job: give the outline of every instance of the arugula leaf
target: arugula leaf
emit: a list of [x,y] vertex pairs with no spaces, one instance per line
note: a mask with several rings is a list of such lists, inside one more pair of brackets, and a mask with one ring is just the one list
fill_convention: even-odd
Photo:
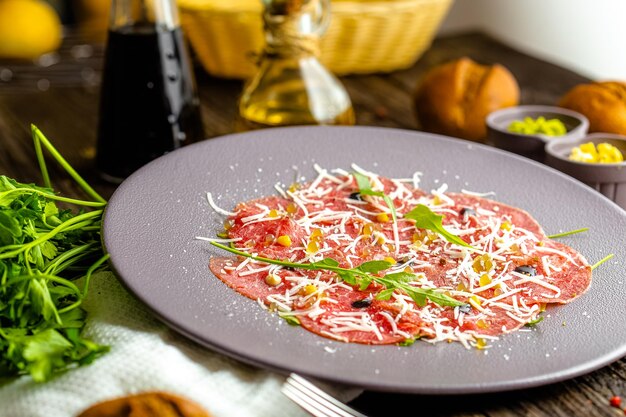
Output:
[[542,316],[540,316],[535,319],[525,324],[525,327],[534,327],[539,323],[542,321],[543,321],[544,317]]
[[388,288],[386,289],[381,291],[376,295],[376,299],[381,300],[389,300],[395,290],[395,288]]
[[472,247],[470,245],[457,236],[450,233],[443,227],[442,223],[443,215],[438,215],[433,212],[426,206],[422,204],[418,204],[414,209],[404,215],[404,218],[415,220],[415,224],[416,228],[430,230],[441,235],[446,240],[451,243],[466,247]]
[[399,346],[406,347],[413,345],[417,340],[418,340],[422,337],[421,336],[417,336],[415,337],[406,339],[396,344]]
[[[361,290],[366,289],[372,281],[382,285],[391,291],[382,295],[390,297],[392,292],[396,289],[405,293],[421,306],[425,305],[427,299],[442,306],[464,306],[465,304],[437,290],[411,286],[409,283],[417,277],[413,274],[402,272],[393,273],[380,277],[364,271],[358,267],[351,269],[339,267],[336,260],[328,258],[312,263],[297,263],[256,256],[240,250],[209,240],[210,244],[231,253],[269,264],[278,265],[296,269],[313,270],[324,270],[336,273],[339,278],[351,285],[358,285]],[[380,271],[382,264],[377,261],[369,261],[365,267]],[[386,265],[391,266],[389,262],[383,261]]]
[[361,195],[367,195],[381,197],[389,208],[391,212],[394,223],[397,219],[395,207],[393,201],[384,192],[378,191],[373,191],[368,177],[358,172],[353,172],[352,174],[355,178]]
[[388,269],[392,266],[392,263],[382,260],[376,260],[372,261],[368,261],[363,263],[356,268],[361,271],[366,273],[370,273],[374,274]]
[[284,313],[279,313],[279,316],[285,320],[289,325],[293,326],[297,326],[301,325],[301,323],[298,317],[292,314]]

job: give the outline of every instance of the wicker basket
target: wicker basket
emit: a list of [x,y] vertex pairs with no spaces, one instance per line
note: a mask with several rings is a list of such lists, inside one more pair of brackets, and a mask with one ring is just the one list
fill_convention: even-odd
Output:
[[[333,72],[340,75],[359,73],[390,72],[411,66],[430,45],[438,27],[453,0],[356,0],[348,1],[334,0],[332,4],[331,23],[321,42],[321,60]],[[261,0],[178,0],[183,28],[187,35],[193,48],[205,69],[214,76],[230,78],[246,78],[252,75],[255,69],[252,56],[261,51],[264,43],[261,17],[262,9]]]

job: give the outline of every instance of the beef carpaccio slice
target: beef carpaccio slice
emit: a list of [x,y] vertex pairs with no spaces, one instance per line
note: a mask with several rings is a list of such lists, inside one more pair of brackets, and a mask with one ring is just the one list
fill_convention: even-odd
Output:
[[[386,291],[386,297],[377,297],[386,287],[373,281],[364,289],[347,283],[333,272],[272,265],[242,256],[210,259],[210,270],[231,288],[287,318],[295,319],[306,329],[325,337],[343,341],[367,344],[407,343],[419,338],[429,342],[458,341],[467,346],[485,347],[498,336],[535,321],[549,303],[568,303],[584,293],[591,284],[591,268],[583,256],[570,247],[547,238],[538,222],[527,211],[479,196],[437,191],[427,194],[406,180],[392,180],[368,173],[372,190],[381,192],[393,202],[393,210],[381,195],[360,194],[354,175],[334,175],[321,169],[319,177],[310,183],[292,186],[282,197],[270,196],[238,204],[226,227],[230,242],[234,247],[251,255],[302,264],[333,258],[341,268],[354,269],[366,261],[381,260],[389,261],[389,268],[376,274],[381,277],[402,273],[409,286],[440,292],[460,302],[456,307],[441,305],[431,299],[418,303],[402,290]],[[427,206],[434,214],[441,215],[444,229],[465,241],[469,247],[451,243],[435,231],[415,228],[415,221],[403,217],[419,204]]]

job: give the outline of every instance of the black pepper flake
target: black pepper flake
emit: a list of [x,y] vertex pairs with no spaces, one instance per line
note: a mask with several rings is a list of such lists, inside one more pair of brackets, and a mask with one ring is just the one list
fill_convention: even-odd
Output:
[[442,266],[446,265],[447,261],[445,260],[447,259],[441,258],[439,260],[439,265]]
[[463,208],[460,210],[460,214],[463,218],[463,221],[467,221],[469,218],[469,216],[476,216],[477,214],[475,210],[471,208]]
[[518,273],[533,277],[534,276],[536,276],[536,270],[533,266],[527,265],[522,265],[524,266],[520,266],[516,267],[514,271]]
[[364,299],[355,301],[351,304],[353,308],[365,308],[370,306],[372,302],[372,298],[366,298]]
[[355,200],[358,201],[363,201],[361,196],[360,192],[354,192],[349,195],[349,199]]

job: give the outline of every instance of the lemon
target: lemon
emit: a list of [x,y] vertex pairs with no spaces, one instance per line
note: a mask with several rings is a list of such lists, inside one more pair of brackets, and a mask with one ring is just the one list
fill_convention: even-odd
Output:
[[0,57],[32,59],[57,49],[61,43],[62,27],[59,17],[54,9],[46,3],[40,0],[0,0]]

